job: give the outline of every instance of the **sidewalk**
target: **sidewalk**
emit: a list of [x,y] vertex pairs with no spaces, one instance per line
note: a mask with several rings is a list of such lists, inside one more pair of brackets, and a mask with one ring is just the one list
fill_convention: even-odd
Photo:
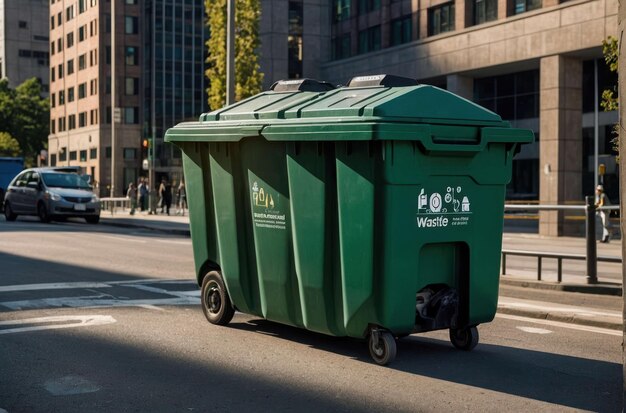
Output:
[[[537,281],[537,262],[536,258],[508,256],[507,261],[507,275],[502,275],[498,309],[499,313],[620,330],[622,323],[621,302],[622,277],[620,264],[598,262],[598,284],[588,285],[585,275],[587,264],[583,261],[563,261],[563,283],[556,283],[556,260],[544,260],[542,275],[542,281]],[[184,236],[190,236],[188,215],[150,215],[141,212],[131,215],[125,210],[112,215],[107,211],[102,213],[100,224],[137,228]],[[546,237],[533,234],[503,233],[503,249],[586,254],[585,238],[563,237]],[[621,240],[614,240],[607,244],[597,243],[597,256],[621,257]]]

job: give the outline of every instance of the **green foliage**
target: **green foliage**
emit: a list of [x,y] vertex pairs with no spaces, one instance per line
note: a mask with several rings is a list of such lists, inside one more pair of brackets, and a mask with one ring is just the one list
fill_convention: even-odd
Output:
[[41,96],[42,92],[40,83],[35,77],[25,81],[14,89],[10,88],[7,78],[0,80],[0,132],[6,132],[16,140],[27,165],[33,165],[40,150],[46,148],[49,128],[49,104],[48,99]]
[[[238,101],[259,93],[262,89],[263,75],[260,71],[257,53],[260,47],[259,32],[260,6],[259,0],[236,0],[235,11],[235,100]],[[205,0],[205,6],[211,36],[207,42],[209,56],[207,60],[209,64],[206,74],[210,82],[210,86],[207,90],[209,97],[209,104],[212,109],[217,109],[224,106],[226,99],[226,44],[227,30],[226,0]]]
[[[611,36],[602,42],[604,59],[611,72],[618,72],[619,46],[617,39]],[[600,104],[604,111],[609,111],[618,110],[619,106],[617,92],[617,85],[613,85],[612,89],[607,89],[602,92],[602,99]],[[618,160],[620,151],[619,127],[616,124],[613,128],[613,135],[615,136],[611,141],[613,148],[618,154]]]
[[13,138],[9,133],[5,132],[0,132],[0,156],[11,157],[15,157],[19,155],[21,151],[19,144],[16,139]]

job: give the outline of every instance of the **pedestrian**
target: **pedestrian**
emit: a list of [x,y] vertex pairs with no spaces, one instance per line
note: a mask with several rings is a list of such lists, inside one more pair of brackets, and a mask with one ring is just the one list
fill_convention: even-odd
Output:
[[[609,228],[610,224],[609,219],[609,215],[608,211],[599,210],[597,213],[601,219],[603,231],[601,242],[604,243],[608,243],[610,240],[610,230]],[[598,185],[596,188],[596,201],[595,205],[596,209],[601,207],[610,205],[610,201],[604,191],[603,185]]]
[[171,185],[168,183],[167,179],[163,178],[161,184],[159,188],[159,192],[161,208],[161,213],[165,213],[170,216],[170,209],[172,201]]
[[137,197],[137,190],[133,182],[130,182],[127,191],[126,195],[130,200],[131,206],[131,210],[129,214],[134,215],[136,207]]
[[181,180],[181,181],[177,189],[177,210],[176,214],[178,215],[180,212],[180,215],[184,216],[185,214],[185,209],[187,208],[186,191],[184,181]]
[[141,177],[140,182],[138,187],[138,191],[139,207],[140,207],[142,212],[146,210],[148,201],[149,191],[147,183],[145,179]]

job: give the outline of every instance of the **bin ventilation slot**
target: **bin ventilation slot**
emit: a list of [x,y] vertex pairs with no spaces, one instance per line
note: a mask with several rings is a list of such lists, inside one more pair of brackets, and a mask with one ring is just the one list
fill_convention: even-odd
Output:
[[297,91],[320,92],[324,92],[329,91],[335,89],[335,86],[328,82],[305,78],[306,79],[288,80],[281,80],[274,83],[270,88],[270,90],[277,92]]
[[419,84],[417,80],[409,78],[392,75],[382,74],[381,75],[361,76],[352,78],[349,83],[348,87],[382,86],[390,87],[409,86],[414,86]]

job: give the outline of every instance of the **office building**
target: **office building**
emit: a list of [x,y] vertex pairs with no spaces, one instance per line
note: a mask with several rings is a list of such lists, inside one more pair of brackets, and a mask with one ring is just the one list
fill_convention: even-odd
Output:
[[48,0],[0,0],[0,78],[8,78],[10,87],[14,88],[26,80],[34,77],[40,80],[43,92],[47,95],[49,87],[48,72],[49,61]]
[[[153,149],[154,185],[163,177],[173,180],[182,179],[182,166],[180,152],[170,144],[163,143],[162,138],[165,130],[179,122],[197,118],[198,114],[207,110],[204,69],[204,44],[208,34],[205,25],[203,0],[117,0],[115,4],[115,60],[111,47],[111,0],[50,0],[51,114],[49,143],[50,165],[79,165],[92,176],[102,196],[110,195],[112,154],[111,127],[115,125],[115,180],[115,196],[122,196],[128,184],[148,175],[147,167],[148,151],[142,144],[149,141]],[[113,82],[116,87],[115,110],[111,110],[112,104],[111,92]],[[115,64],[115,83],[111,78],[113,60]]]
[[[289,1],[288,7],[279,7],[276,0],[263,2],[262,29],[262,69],[266,74],[266,86],[275,80],[287,77],[315,77],[341,85],[355,75],[387,73],[416,78],[421,82],[445,88],[497,112],[514,126],[532,129],[536,133],[537,143],[524,146],[514,160],[514,179],[507,192],[508,199],[538,200],[543,204],[582,203],[585,195],[593,195],[595,176],[594,144],[597,124],[599,163],[606,164],[605,186],[609,195],[616,200],[618,189],[617,170],[610,143],[612,125],[617,122],[617,112],[600,112],[594,120],[596,78],[598,93],[616,83],[616,75],[609,72],[602,58],[602,40],[617,34],[617,0],[442,0],[345,0]],[[277,35],[263,20],[297,22],[305,36],[297,53],[292,53],[291,23],[282,34],[283,49],[279,52]],[[541,214],[541,234],[556,235],[568,232],[563,213],[546,212]],[[303,69],[297,73],[291,72],[295,56]]]

